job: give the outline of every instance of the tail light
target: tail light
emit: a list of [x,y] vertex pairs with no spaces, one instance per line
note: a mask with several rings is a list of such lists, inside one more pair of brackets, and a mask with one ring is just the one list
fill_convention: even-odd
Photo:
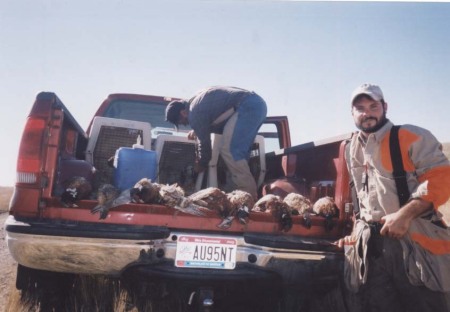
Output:
[[42,164],[41,160],[44,135],[46,127],[46,123],[44,119],[34,118],[31,117],[27,120],[20,144],[18,158],[16,183],[34,184],[34,183],[38,182],[38,179]]

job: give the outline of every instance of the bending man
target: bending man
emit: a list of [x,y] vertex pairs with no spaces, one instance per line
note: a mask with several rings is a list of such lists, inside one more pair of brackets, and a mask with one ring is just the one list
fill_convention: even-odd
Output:
[[211,133],[222,134],[222,143],[219,151],[230,173],[234,188],[249,192],[257,200],[257,187],[256,182],[250,171],[248,161],[250,154],[250,150],[259,129],[267,114],[267,107],[265,101],[256,93],[235,87],[215,86],[201,91],[188,101],[184,100],[172,101],[166,108],[166,120],[172,123],[177,127],[179,124],[190,125],[194,132],[190,137],[197,136],[199,144],[198,148],[199,154],[195,172],[203,172],[208,166],[212,154]]

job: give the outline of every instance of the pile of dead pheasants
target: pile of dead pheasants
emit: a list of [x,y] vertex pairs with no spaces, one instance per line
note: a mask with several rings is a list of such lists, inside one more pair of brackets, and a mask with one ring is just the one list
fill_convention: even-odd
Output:
[[[176,184],[166,185],[155,183],[145,178],[137,182],[132,188],[121,191],[111,184],[105,184],[99,187],[96,198],[99,203],[90,211],[94,214],[99,213],[100,219],[104,219],[108,216],[109,210],[121,205],[130,203],[151,204],[162,204],[182,212],[203,217],[207,211],[214,211],[223,221],[217,226],[222,229],[228,229],[236,218],[240,223],[245,224],[249,221],[250,212],[261,213],[270,213],[280,224],[282,231],[289,231],[292,226],[292,215],[299,215],[303,217],[305,227],[311,227],[310,215],[317,215],[326,218],[325,224],[330,224],[332,218],[336,216],[338,211],[333,199],[329,196],[318,199],[313,205],[307,197],[296,193],[291,193],[283,198],[277,195],[267,194],[255,202],[253,198],[249,193],[238,190],[226,193],[216,187],[211,187],[200,190],[190,195],[186,195],[184,190]],[[92,187],[89,181],[82,177],[73,177],[64,185],[64,191],[61,196],[61,201],[65,207],[77,207],[77,201],[89,198],[92,194]]]

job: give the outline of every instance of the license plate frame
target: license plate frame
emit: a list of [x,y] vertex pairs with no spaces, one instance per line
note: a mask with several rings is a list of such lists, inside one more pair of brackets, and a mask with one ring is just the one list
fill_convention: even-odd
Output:
[[175,262],[175,266],[181,268],[193,268],[216,269],[233,270],[236,266],[237,244],[237,240],[233,238],[208,236],[206,235],[179,235],[177,241],[176,255]]

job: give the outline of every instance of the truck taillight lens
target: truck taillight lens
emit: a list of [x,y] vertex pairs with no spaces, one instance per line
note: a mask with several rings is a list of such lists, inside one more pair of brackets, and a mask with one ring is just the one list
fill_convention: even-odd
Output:
[[36,183],[38,178],[39,173],[41,170],[41,159],[44,134],[46,126],[45,120],[36,118],[29,118],[26,123],[19,149],[17,168],[17,172],[16,183]]

